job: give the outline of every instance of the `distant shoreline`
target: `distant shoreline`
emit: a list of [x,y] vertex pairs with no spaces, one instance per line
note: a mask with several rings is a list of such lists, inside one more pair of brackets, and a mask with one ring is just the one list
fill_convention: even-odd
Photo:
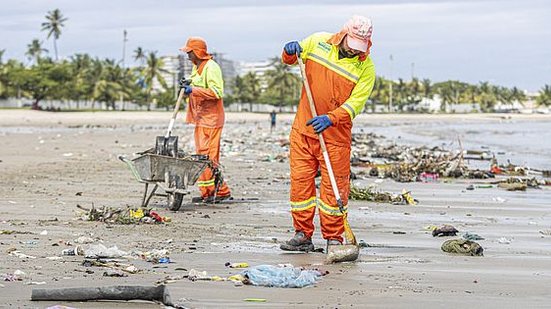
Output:
[[[27,126],[67,126],[81,124],[127,124],[131,123],[140,124],[168,122],[171,112],[159,111],[135,111],[131,112],[111,111],[83,112],[53,112],[13,109],[0,110],[0,127],[5,126],[13,127],[22,125]],[[354,120],[354,124],[390,121],[463,121],[500,121],[507,120],[530,121],[551,121],[551,114],[513,114],[491,113],[477,113],[475,114],[361,114]],[[242,121],[269,122],[269,115],[265,113],[233,112],[226,112],[226,124]],[[279,113],[276,121],[292,121],[295,113]],[[182,123],[185,112],[181,112],[178,116],[179,122]]]

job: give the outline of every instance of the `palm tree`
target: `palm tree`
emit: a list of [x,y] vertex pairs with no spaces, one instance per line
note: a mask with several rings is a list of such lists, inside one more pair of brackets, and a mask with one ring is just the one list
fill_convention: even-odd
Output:
[[243,86],[244,86],[240,92],[241,95],[240,98],[242,102],[249,102],[249,111],[252,112],[253,110],[253,103],[257,103],[261,93],[260,84],[260,80],[257,75],[253,72],[249,72],[243,76],[242,80]]
[[167,88],[167,84],[161,74],[164,73],[168,73],[168,71],[163,68],[163,63],[162,59],[158,58],[155,51],[151,52],[147,55],[146,64],[142,70],[141,75],[143,76],[144,82],[146,86],[146,94],[147,110],[150,111],[150,106],[149,102],[153,88],[153,84],[155,80],[159,82],[163,88]]
[[495,86],[491,85],[487,82],[480,82],[479,86],[478,95],[478,103],[479,103],[482,110],[483,111],[492,111],[497,101],[496,88]]
[[57,46],[56,42],[59,38],[61,34],[61,28],[65,25],[63,24],[68,18],[63,17],[59,9],[52,10],[54,11],[49,11],[46,17],[47,21],[42,24],[42,31],[48,31],[47,38],[53,35],[53,40],[56,62],[58,59],[58,53]]
[[276,99],[280,108],[283,103],[289,104],[298,100],[298,95],[301,84],[300,80],[297,75],[291,72],[291,67],[281,62],[280,58],[276,57],[271,59],[272,63],[273,69],[266,71],[265,74],[268,84],[268,89],[266,93],[268,100],[275,103]]
[[27,51],[25,54],[27,57],[29,61],[35,60],[34,61],[35,65],[43,52],[48,52],[48,50],[42,47],[42,42],[37,39],[33,39],[31,43],[27,45]]
[[3,59],[2,59],[5,52],[5,49],[1,49],[0,52],[0,66],[3,62]]
[[370,96],[371,104],[371,108],[372,112],[375,112],[375,108],[376,104],[384,104],[384,103],[389,101],[389,88],[388,83],[389,85],[390,81],[383,78],[384,77],[377,76],[375,80],[374,86],[372,92]]
[[520,104],[524,106],[524,101],[526,101],[526,94],[518,88],[516,86],[511,89],[511,95],[513,99],[514,100],[518,101]]
[[430,99],[432,99],[433,95],[433,88],[430,79],[424,78],[421,82],[423,97]]
[[140,65],[144,65],[143,64],[146,59],[145,51],[144,51],[142,47],[137,47],[134,51],[134,60],[140,62]]
[[544,86],[539,92],[539,94],[537,98],[536,99],[536,104],[539,106],[551,106],[551,85],[544,85]]
[[88,73],[92,66],[92,58],[87,54],[76,54],[70,58],[71,62],[71,66],[73,77],[71,81],[72,90],[70,94],[70,98],[76,101],[77,105],[76,108],[79,109],[80,105],[80,100],[86,98],[90,90],[89,88],[93,87],[87,77],[89,75]]

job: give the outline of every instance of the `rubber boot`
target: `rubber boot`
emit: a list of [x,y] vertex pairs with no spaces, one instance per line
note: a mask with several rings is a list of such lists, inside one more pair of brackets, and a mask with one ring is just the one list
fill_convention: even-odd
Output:
[[311,238],[306,237],[306,236],[303,232],[299,231],[291,239],[280,245],[280,249],[286,251],[300,251],[307,252],[314,251],[314,246],[312,242]]

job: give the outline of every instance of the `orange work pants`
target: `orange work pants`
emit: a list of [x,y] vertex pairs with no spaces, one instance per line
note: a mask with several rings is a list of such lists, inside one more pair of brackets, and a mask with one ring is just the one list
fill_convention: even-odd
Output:
[[[196,153],[201,154],[208,155],[209,159],[218,165],[220,156],[220,144],[222,128],[212,128],[197,126],[196,125],[194,135],[195,139]],[[211,168],[207,167],[203,173],[200,176],[198,180],[198,185],[201,192],[201,196],[204,198],[215,195],[215,181],[213,172]],[[231,195],[230,190],[225,181],[220,186],[216,195],[220,197],[229,196]]]
[[[343,216],[338,207],[331,185],[329,176],[318,139],[303,135],[293,128],[290,135],[290,159],[291,181],[290,201],[294,227],[296,232],[301,231],[308,237],[312,237],[314,230],[313,222],[316,206],[319,210],[321,230],[324,239],[335,239],[343,242],[342,235],[344,231]],[[346,213],[349,192],[350,160],[350,147],[326,144],[330,160],[336,180],[337,185]],[[316,198],[315,176],[321,167],[321,175],[320,198]]]

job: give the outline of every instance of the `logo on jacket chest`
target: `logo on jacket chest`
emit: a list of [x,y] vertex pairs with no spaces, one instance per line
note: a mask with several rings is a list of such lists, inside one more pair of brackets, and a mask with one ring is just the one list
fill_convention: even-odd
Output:
[[319,42],[317,47],[323,51],[328,52],[330,52],[331,48],[331,44],[324,42]]

